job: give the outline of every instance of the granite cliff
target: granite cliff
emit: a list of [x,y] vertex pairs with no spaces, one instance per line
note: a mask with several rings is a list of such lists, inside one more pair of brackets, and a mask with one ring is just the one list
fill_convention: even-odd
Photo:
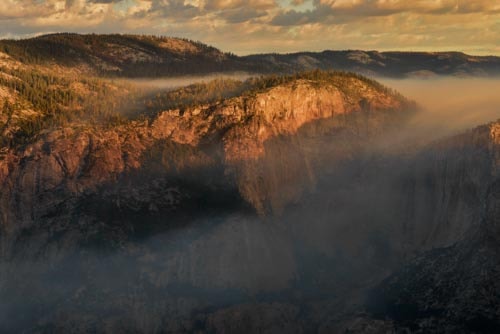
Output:
[[[162,111],[151,118],[104,126],[70,123],[39,134],[30,142],[7,150],[0,161],[1,211],[2,288],[5,330],[21,328],[31,331],[65,330],[89,316],[89,328],[99,328],[109,322],[110,330],[119,330],[120,323],[98,314],[102,308],[116,309],[122,316],[141,313],[127,325],[140,331],[161,331],[170,326],[182,331],[196,325],[190,314],[201,307],[216,307],[246,302],[250,296],[270,296],[275,293],[299,289],[303,261],[296,255],[296,233],[286,223],[286,208],[295,205],[315,190],[325,168],[351,160],[369,140],[381,135],[409,115],[415,105],[399,95],[370,80],[352,74],[319,72],[288,78],[281,83],[216,102]],[[115,274],[127,262],[129,281],[105,287],[101,278]],[[123,301],[131,297],[128,289],[138,284],[138,298],[152,301],[147,305],[158,311],[136,311],[136,301]],[[34,299],[26,303],[12,304],[18,293],[32,295]],[[219,326],[223,312],[210,320],[211,326]],[[45,276],[51,283],[32,284]],[[69,275],[64,280],[56,274],[62,270]],[[61,298],[68,293],[75,296],[64,302]],[[154,302],[151,293],[162,296]],[[295,308],[284,305],[286,313]],[[178,309],[180,313],[174,316],[172,309]],[[86,305],[87,312],[76,305]]]

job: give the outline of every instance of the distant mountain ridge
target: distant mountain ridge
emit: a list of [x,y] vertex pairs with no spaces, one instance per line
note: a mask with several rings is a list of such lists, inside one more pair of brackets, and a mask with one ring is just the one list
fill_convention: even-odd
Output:
[[138,35],[100,35],[92,34],[84,35],[69,33],[59,33],[21,40],[6,40],[0,41],[0,51],[23,63],[45,65],[60,65],[73,68],[77,68],[86,73],[108,76],[135,77],[148,77],[178,75],[198,73],[214,72],[239,69],[242,65],[238,63],[238,58],[232,54],[224,53],[213,47],[197,42],[185,39]]
[[124,35],[116,34],[108,35],[61,33],[20,40],[0,40],[0,51],[23,63],[56,64],[75,68],[98,75],[128,77],[155,77],[218,72],[243,71],[258,73],[290,73],[313,69],[353,71],[367,75],[393,77],[414,77],[427,78],[439,75],[466,76],[500,76],[500,57],[492,56],[473,56],[458,52],[386,52],[354,50],[313,52],[302,52],[286,54],[258,54],[246,56],[237,56],[199,42],[178,38],[137,35]]
[[275,54],[253,55],[245,57],[249,61],[262,64],[262,66],[269,70],[278,68],[284,71],[294,71],[318,68],[323,69],[337,69],[361,73],[367,75],[394,77],[411,77],[428,78],[439,75],[466,76],[493,76],[500,75],[500,57],[490,56],[473,56],[458,52],[387,52],[352,50],[339,51],[326,50],[322,52],[301,52],[289,54]]

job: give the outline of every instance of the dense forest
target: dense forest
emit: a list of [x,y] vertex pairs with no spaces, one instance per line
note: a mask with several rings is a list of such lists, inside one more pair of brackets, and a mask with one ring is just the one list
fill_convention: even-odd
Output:
[[[2,145],[13,146],[21,145],[29,142],[43,130],[61,126],[73,122],[93,124],[105,124],[121,122],[126,111],[134,107],[137,100],[141,94],[140,90],[130,85],[122,85],[118,87],[106,80],[89,77],[78,78],[74,76],[45,74],[35,69],[14,69],[0,68],[0,85],[15,93],[15,101],[5,98],[0,102],[2,106],[1,110],[5,120],[0,126],[2,133]],[[3,133],[6,129],[10,129],[9,134]]]
[[28,70],[0,68],[0,85],[15,93],[16,98],[14,102],[6,98],[0,100],[2,118],[0,119],[1,143],[3,147],[16,147],[33,141],[37,135],[46,130],[71,124],[85,124],[95,126],[113,126],[134,119],[154,118],[159,112],[171,109],[183,109],[197,105],[220,102],[225,99],[237,96],[252,95],[278,85],[290,83],[300,79],[313,81],[317,83],[327,83],[337,87],[346,94],[356,94],[346,81],[354,78],[364,81],[378,90],[386,91],[394,95],[396,93],[375,81],[356,74],[338,71],[316,71],[303,72],[290,75],[273,75],[253,77],[243,81],[219,78],[209,82],[197,83],[173,90],[147,89],[130,83],[94,77],[67,75],[46,74],[33,68]]
[[150,77],[205,73],[238,70],[245,68],[244,63],[239,61],[238,57],[230,53],[224,53],[215,48],[199,42],[186,39],[157,36],[111,35],[100,35],[92,34],[84,35],[65,33],[59,33],[22,40],[0,40],[0,51],[25,64],[49,65],[56,64],[71,67],[78,67],[95,75],[113,77]]
[[218,102],[228,98],[243,95],[251,95],[279,85],[286,84],[299,80],[308,80],[313,81],[317,84],[327,83],[335,86],[346,94],[356,94],[356,92],[350,92],[354,89],[345,82],[354,78],[360,80],[381,91],[395,95],[404,100],[406,99],[395,91],[383,85],[376,81],[354,73],[339,71],[328,71],[312,70],[314,71],[299,72],[287,75],[281,74],[274,74],[252,77],[244,81],[229,79],[218,79],[205,83],[198,83],[174,90],[157,93],[146,101],[145,107],[147,115],[155,115],[157,112],[168,109],[181,109],[195,105]]

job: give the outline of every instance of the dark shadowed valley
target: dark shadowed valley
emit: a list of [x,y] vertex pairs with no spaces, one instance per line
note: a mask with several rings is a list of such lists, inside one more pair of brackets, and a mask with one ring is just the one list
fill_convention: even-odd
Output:
[[458,53],[418,53],[343,51],[298,54],[237,56],[191,40],[148,36],[54,34],[31,39],[0,40],[0,333],[497,333],[500,329],[500,86],[498,57],[476,57]]

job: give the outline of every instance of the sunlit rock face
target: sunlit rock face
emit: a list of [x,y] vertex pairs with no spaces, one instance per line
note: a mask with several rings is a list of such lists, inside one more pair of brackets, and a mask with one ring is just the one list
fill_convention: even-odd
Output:
[[[310,129],[309,132],[325,131],[334,126],[360,132],[366,137],[384,128],[384,111],[391,110],[396,118],[402,111],[405,101],[355,77],[345,76],[332,83],[321,83],[304,80],[299,80],[252,95],[230,99],[218,104],[189,108],[181,113],[175,110],[162,112],[151,124],[137,122],[109,129],[89,129],[67,128],[51,132],[16,154],[11,154],[2,161],[0,179],[4,188],[2,195],[4,230],[23,228],[36,221],[59,215],[54,209],[60,206],[66,208],[59,213],[67,214],[72,204],[68,203],[69,198],[76,200],[100,191],[107,193],[114,187],[123,187],[134,179],[157,177],[168,179],[206,183],[209,188],[211,181],[196,174],[223,174],[220,186],[235,189],[259,214],[278,213],[289,203],[298,200],[303,190],[314,186],[315,168],[311,163],[320,158],[321,152],[305,153],[301,147],[298,130],[306,124],[319,120],[335,119],[336,124],[326,125],[324,129]],[[359,117],[362,124],[349,125],[348,117]],[[119,206],[127,206],[126,196],[116,200]],[[153,200],[150,204],[152,209],[159,206]],[[132,185],[129,193],[140,191]]]
[[[43,134],[35,143],[8,153],[0,163],[2,220],[3,300],[15,300],[20,293],[36,296],[34,303],[3,305],[7,330],[26,324],[46,330],[53,325],[69,328],[79,319],[88,318],[91,326],[101,326],[109,322],[112,329],[119,330],[119,321],[96,315],[104,308],[117,309],[117,318],[132,318],[130,325],[140,331],[153,329],[193,327],[192,311],[202,308],[216,309],[258,298],[272,300],[278,294],[284,303],[264,307],[269,310],[279,307],[274,314],[291,313],[295,324],[297,307],[288,303],[289,296],[301,295],[302,286],[314,284],[305,262],[315,258],[316,252],[310,253],[302,246],[303,240],[293,218],[288,216],[286,208],[300,203],[302,198],[315,192],[325,170],[352,160],[362,149],[363,144],[395,125],[413,106],[403,98],[361,78],[343,74],[331,82],[301,79],[217,103],[161,112],[152,120],[125,124],[107,128],[70,126]],[[221,318],[233,311],[222,311],[208,320],[206,311],[199,311],[203,323],[214,328],[224,327]],[[65,272],[67,284],[57,292],[54,284],[61,272]],[[329,278],[326,273],[314,291],[324,287]],[[334,260],[330,253],[321,266],[325,267]],[[51,282],[34,284],[42,275]],[[154,307],[158,312],[146,316],[148,307]],[[146,309],[138,310],[136,305],[147,301]],[[171,317],[168,327],[161,318]],[[179,315],[173,316],[172,309],[179,309]],[[137,296],[132,298],[130,289],[135,289]],[[61,301],[69,293],[73,298]]]

